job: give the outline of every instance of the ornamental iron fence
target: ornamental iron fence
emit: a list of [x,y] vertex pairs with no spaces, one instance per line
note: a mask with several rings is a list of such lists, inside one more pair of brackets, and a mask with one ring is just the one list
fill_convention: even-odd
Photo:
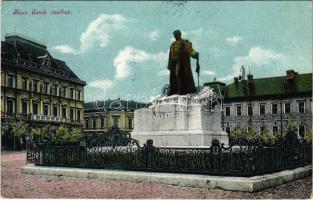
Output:
[[85,141],[76,146],[50,146],[43,144],[35,146],[27,145],[33,148],[27,148],[27,161],[37,165],[56,166],[79,167],[92,168],[113,169],[136,170],[158,172],[192,173],[197,174],[223,175],[228,176],[251,176],[265,174],[303,166],[310,165],[312,161],[312,145],[302,140],[295,140],[287,137],[278,144],[270,146],[266,146],[263,144],[250,143],[245,140],[238,140],[237,144],[226,147],[216,139],[213,139],[211,146],[206,148],[158,147],[154,146],[152,140],[147,140],[146,144],[142,146],[128,134],[122,133],[115,130],[97,137],[86,136]]

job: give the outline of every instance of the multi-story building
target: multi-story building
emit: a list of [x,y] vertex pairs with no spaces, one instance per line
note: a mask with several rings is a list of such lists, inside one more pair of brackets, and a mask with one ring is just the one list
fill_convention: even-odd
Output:
[[308,129],[312,129],[312,73],[303,74],[299,74],[293,70],[288,70],[285,76],[263,78],[253,79],[253,75],[249,74],[246,80],[241,80],[237,77],[234,78],[234,82],[226,86],[224,83],[216,82],[211,82],[204,85],[213,86],[214,90],[221,93],[224,97],[223,111],[222,116],[222,126],[226,132],[230,133],[236,126],[242,126],[247,128],[247,130],[251,127],[256,127],[259,133],[266,129],[268,130],[271,136],[276,131],[281,131],[280,127],[286,128],[288,121],[293,121],[298,130],[298,136],[303,136]]
[[46,46],[24,36],[16,35],[7,35],[1,43],[1,121],[19,119],[26,120],[30,127],[39,126],[50,125],[55,128],[61,124],[72,127],[83,127],[84,105],[84,87],[86,83],[77,77],[64,61],[53,58],[47,50]]
[[134,126],[134,110],[145,107],[149,105],[149,104],[132,101],[128,101],[117,99],[111,100],[109,99],[104,101],[98,101],[85,103],[85,113],[84,117],[85,123],[84,122],[85,128],[85,133],[89,133],[91,132],[98,133],[102,133],[108,130],[113,127],[118,127],[120,130],[128,132],[132,131]]

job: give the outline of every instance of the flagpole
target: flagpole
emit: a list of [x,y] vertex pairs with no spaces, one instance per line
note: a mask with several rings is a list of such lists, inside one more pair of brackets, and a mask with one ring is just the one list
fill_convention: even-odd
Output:
[[199,81],[200,71],[199,58],[197,58],[197,63],[196,64],[197,66],[196,71],[198,79],[198,94],[200,91],[200,85]]

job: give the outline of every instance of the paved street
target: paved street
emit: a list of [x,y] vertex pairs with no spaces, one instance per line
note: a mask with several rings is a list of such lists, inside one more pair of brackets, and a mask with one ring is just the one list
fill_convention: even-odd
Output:
[[38,176],[27,175],[21,174],[21,169],[25,164],[25,152],[15,152],[2,154],[1,161],[1,196],[8,198],[146,198],[174,198],[178,199],[187,198],[199,199],[218,198],[243,198],[247,199],[252,198],[294,198],[298,199],[309,198],[312,190],[312,181],[310,177],[285,184],[259,192],[252,193],[217,190],[213,190],[172,186],[147,183],[139,183],[119,181],[106,181],[72,178],[60,177]]

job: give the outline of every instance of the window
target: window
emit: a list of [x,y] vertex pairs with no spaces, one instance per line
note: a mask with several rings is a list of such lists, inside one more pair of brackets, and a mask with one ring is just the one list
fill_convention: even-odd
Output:
[[43,84],[40,84],[40,93],[43,93]]
[[32,91],[33,85],[33,83],[31,82],[29,82],[29,90]]
[[298,112],[301,113],[305,113],[305,102],[298,102]]
[[259,114],[261,115],[265,115],[265,104],[260,104],[259,107]]
[[23,101],[22,104],[22,112],[23,114],[27,114],[28,112],[27,113],[28,109],[28,102],[27,101]]
[[81,114],[81,110],[79,109],[77,109],[77,121],[80,122]]
[[54,93],[54,88],[52,84],[50,87],[50,94],[53,95]]
[[48,94],[49,84],[50,83],[46,82],[44,84],[44,93],[47,94]]
[[248,105],[247,109],[248,111],[248,116],[253,115],[253,109],[252,105]]
[[299,133],[299,136],[303,138],[305,134],[305,127],[306,129],[305,125],[299,125],[299,130],[298,128]]
[[66,118],[66,107],[62,107],[62,117],[65,118]]
[[22,88],[23,90],[27,90],[27,77],[22,77]]
[[54,85],[53,95],[57,96],[58,92],[58,86],[59,85],[55,84]]
[[15,75],[11,74],[8,74],[8,87],[13,87],[15,86],[14,82],[15,84]]
[[278,126],[276,125],[275,124],[272,128],[273,133],[278,132]]
[[33,114],[37,115],[38,113],[38,103],[37,102],[33,102]]
[[71,88],[70,91],[70,95],[72,96],[70,96],[73,100],[74,98],[74,88]]
[[114,124],[113,122],[114,127],[119,127],[119,121],[118,117],[114,117],[113,120]]
[[133,119],[132,118],[128,118],[128,127],[129,129],[133,129]]
[[67,90],[66,86],[63,86],[63,95],[61,96],[66,97],[66,88]]
[[15,100],[11,98],[7,98],[7,112],[8,114],[12,114],[15,113],[15,107],[14,109],[15,104]]
[[54,92],[55,88],[54,85],[51,85],[50,88],[50,94],[53,95],[54,95],[55,91]]
[[236,105],[236,114],[237,116],[241,116],[241,105]]
[[81,98],[81,90],[78,90],[77,93],[77,99],[80,100]]
[[225,109],[225,114],[226,116],[230,116],[230,106],[226,106]]
[[265,126],[261,126],[259,130],[259,134],[260,134],[265,131]]
[[96,124],[96,118],[94,118],[93,121],[93,128],[95,129],[97,127]]
[[33,80],[33,91],[36,92],[38,91],[38,80]]
[[104,128],[104,123],[105,119],[103,118],[102,117],[100,122],[101,124],[101,128]]
[[62,97],[62,88],[59,88],[58,91],[58,96]]
[[50,115],[48,114],[49,112],[48,113],[49,108],[48,104],[44,104],[43,109],[43,114],[47,116]]
[[70,111],[70,117],[72,123],[74,120],[74,108],[71,108]]
[[278,112],[278,104],[277,103],[273,103],[272,106],[272,114],[277,114]]
[[85,128],[88,129],[89,128],[88,124],[89,122],[88,118],[86,121],[85,119]]
[[230,127],[228,126],[226,126],[226,129],[225,129],[228,134],[230,134]]
[[56,116],[54,117],[58,116],[58,107],[59,106],[55,105],[53,107],[53,116]]
[[289,102],[285,102],[284,105],[284,113],[286,114],[290,114],[291,112],[290,107],[290,103]]

